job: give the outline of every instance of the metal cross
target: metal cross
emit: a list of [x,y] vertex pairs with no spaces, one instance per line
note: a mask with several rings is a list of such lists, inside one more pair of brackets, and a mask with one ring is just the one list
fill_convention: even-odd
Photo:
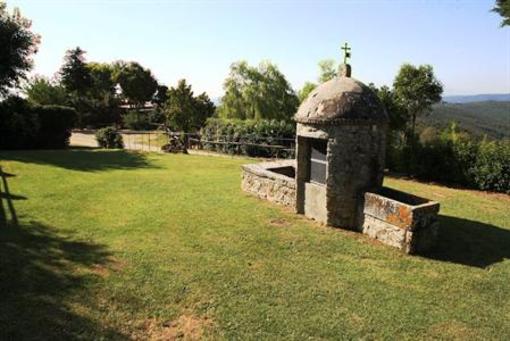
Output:
[[347,59],[351,57],[351,51],[350,53],[351,48],[349,47],[347,42],[345,42],[343,47],[340,48],[343,50],[344,50],[344,64],[347,64]]

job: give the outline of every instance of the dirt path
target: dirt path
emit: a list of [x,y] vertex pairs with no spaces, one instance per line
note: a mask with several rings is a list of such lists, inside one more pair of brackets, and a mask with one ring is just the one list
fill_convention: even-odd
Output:
[[[144,138],[148,141],[148,135],[136,134],[127,134],[123,133],[122,135],[125,149],[142,151],[161,152],[160,147],[155,145],[150,145],[150,147],[147,143],[143,143],[140,141],[145,141]],[[98,147],[95,137],[94,132],[73,132],[70,139],[70,145],[78,147]]]

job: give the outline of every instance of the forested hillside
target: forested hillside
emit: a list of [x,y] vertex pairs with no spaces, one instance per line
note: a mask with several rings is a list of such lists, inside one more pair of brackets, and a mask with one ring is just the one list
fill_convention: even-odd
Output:
[[510,138],[510,101],[503,102],[499,101],[482,101],[484,102],[461,103],[442,103],[434,106],[433,111],[430,115],[421,118],[419,123],[421,127],[430,126],[441,128],[446,127],[449,123],[453,121],[457,122],[462,130],[466,130],[474,135],[481,136],[486,135],[490,138],[495,139]]

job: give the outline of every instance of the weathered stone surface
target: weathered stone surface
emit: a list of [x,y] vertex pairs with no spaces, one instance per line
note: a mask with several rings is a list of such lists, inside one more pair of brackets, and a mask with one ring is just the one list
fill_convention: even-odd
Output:
[[437,237],[438,227],[437,214],[439,210],[439,203],[398,191],[386,188],[382,188],[376,193],[366,192],[364,198],[362,232],[384,243],[398,248],[407,253],[415,253],[425,251],[433,245]]
[[277,203],[292,207],[295,207],[296,201],[296,188],[295,179],[286,175],[278,173],[279,169],[284,169],[283,174],[289,172],[284,168],[296,166],[294,160],[286,160],[284,161],[268,162],[264,163],[245,165],[242,166],[242,179],[241,186],[243,190],[260,198]]
[[296,122],[307,124],[335,124],[347,122],[355,122],[359,123],[370,122],[388,122],[388,117],[384,107],[370,88],[354,78],[346,77],[335,77],[314,89],[300,107],[295,116]]
[[319,222],[326,224],[328,220],[328,215],[326,201],[326,187],[313,183],[305,183],[305,195],[307,199],[305,203],[304,212],[305,216],[309,217]]

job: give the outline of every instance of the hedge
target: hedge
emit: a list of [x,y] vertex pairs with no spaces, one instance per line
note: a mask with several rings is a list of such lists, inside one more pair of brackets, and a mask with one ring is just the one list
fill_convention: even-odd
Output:
[[290,158],[294,156],[295,124],[286,121],[270,120],[239,120],[231,119],[209,118],[201,131],[201,138],[203,149],[230,154],[246,155],[253,157],[269,157]]
[[426,143],[415,142],[410,145],[400,145],[396,143],[388,147],[387,166],[389,170],[409,175],[418,179],[458,185],[471,188],[501,192],[510,194],[510,140],[489,141],[485,139],[480,141],[475,140],[468,136],[460,136],[455,132],[443,132],[442,136]]
[[46,106],[32,105],[22,98],[12,96],[8,98],[0,103],[0,149],[58,149],[68,147],[72,128],[76,117],[76,112],[73,108],[58,106]]

